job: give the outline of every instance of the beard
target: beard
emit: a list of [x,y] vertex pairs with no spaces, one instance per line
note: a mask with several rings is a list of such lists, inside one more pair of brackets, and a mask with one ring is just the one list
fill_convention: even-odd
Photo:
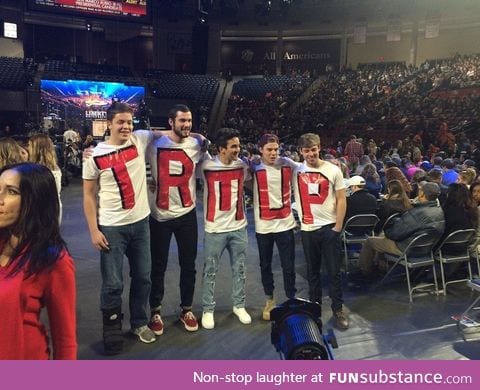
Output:
[[[184,130],[176,128],[174,128],[173,131],[178,137],[183,138],[188,138],[190,134],[191,129],[186,130],[186,129]],[[188,132],[186,135],[185,132]]]

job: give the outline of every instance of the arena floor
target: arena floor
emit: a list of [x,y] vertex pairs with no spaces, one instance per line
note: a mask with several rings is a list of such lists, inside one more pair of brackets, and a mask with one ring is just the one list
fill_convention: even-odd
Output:
[[[427,293],[414,299],[414,303],[410,305],[405,281],[399,280],[372,292],[358,290],[345,285],[345,307],[350,316],[351,328],[345,331],[335,330],[339,347],[333,351],[336,359],[346,360],[351,359],[480,359],[480,330],[464,341],[451,317],[462,312],[474,298],[476,293],[469,290],[464,283],[451,286],[446,297]],[[216,326],[214,330],[203,330],[191,333],[185,331],[178,320],[179,309],[179,269],[177,257],[176,244],[172,242],[166,281],[166,291],[162,312],[166,331],[156,342],[148,345],[138,342],[128,334],[127,287],[124,293],[124,309],[126,316],[124,323],[126,342],[125,352],[114,359],[280,359],[270,340],[271,328],[269,323],[261,319],[261,313],[264,303],[251,210],[249,210],[249,244],[247,262],[247,308],[253,320],[251,325],[242,325],[232,313],[230,295],[231,279],[228,258],[224,256],[217,278],[216,296],[217,306],[215,313]],[[100,274],[98,253],[91,244],[87,226],[83,215],[81,180],[75,179],[62,191],[63,213],[62,231],[76,264],[77,276],[77,310],[79,359],[113,359],[102,355],[101,314],[99,308]],[[194,301],[194,311],[197,316],[201,316],[200,295],[200,283],[203,260],[203,228],[200,203],[197,211],[199,216],[199,251],[197,261],[197,286]],[[296,251],[297,288],[299,297],[307,297],[306,269],[299,236]],[[285,300],[278,257],[275,251],[274,267],[277,303]],[[329,299],[325,298],[323,309],[324,332],[333,327]],[[125,280],[128,281],[128,267],[125,261]]]

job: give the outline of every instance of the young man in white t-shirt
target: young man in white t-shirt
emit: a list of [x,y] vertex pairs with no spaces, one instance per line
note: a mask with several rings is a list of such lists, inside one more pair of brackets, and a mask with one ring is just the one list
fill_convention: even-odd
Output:
[[247,245],[246,219],[243,192],[244,181],[250,180],[248,165],[238,158],[240,150],[239,132],[235,129],[223,128],[217,131],[216,145],[219,153],[214,159],[204,161],[201,166],[204,183],[204,214],[205,230],[204,247],[205,259],[202,284],[202,303],[203,307],[202,326],[206,329],[213,329],[215,324],[214,319],[215,302],[214,298],[215,282],[219,261],[224,251],[228,250],[232,272],[232,290],[233,312],[243,324],[251,324],[251,318],[245,309],[245,265]]
[[346,211],[346,201],[345,186],[341,170],[333,164],[320,159],[320,137],[312,133],[306,133],[301,136],[298,144],[300,152],[305,161],[295,169],[293,178],[295,198],[301,225],[302,242],[306,259],[309,288],[309,299],[313,302],[322,303],[322,278],[321,274],[322,262],[325,264],[329,280],[329,294],[332,301],[332,310],[338,329],[347,329],[349,325],[348,319],[343,310],[343,299],[341,277],[341,268],[342,260],[340,235]]
[[192,125],[192,114],[187,106],[180,104],[174,106],[169,113],[169,122],[171,129],[167,134],[154,141],[147,150],[147,158],[150,164],[153,179],[156,185],[154,191],[149,191],[151,244],[152,268],[151,276],[152,284],[150,299],[151,315],[149,325],[156,335],[162,335],[164,326],[160,313],[161,306],[165,291],[164,282],[168,259],[171,238],[173,234],[177,243],[180,268],[180,305],[182,309],[180,319],[187,331],[196,331],[198,327],[198,322],[192,311],[196,271],[195,265],[198,235],[196,209],[196,165],[209,154],[202,151],[201,139],[190,136]]
[[103,333],[105,354],[121,354],[123,347],[123,337],[121,329],[123,278],[123,259],[126,254],[129,260],[131,280],[130,295],[130,322],[132,331],[142,342],[149,343],[155,341],[155,334],[147,327],[148,319],[147,308],[151,285],[150,276],[151,267],[150,246],[150,235],[148,219],[150,211],[148,206],[145,161],[145,152],[148,144],[154,137],[154,132],[143,130],[133,132],[133,111],[127,104],[115,102],[107,111],[107,122],[111,135],[108,141],[99,143],[93,150],[93,155],[84,161],[83,176],[84,209],[93,245],[100,251],[101,257],[102,286],[101,293],[101,309],[103,313]]
[[262,284],[266,297],[266,303],[262,313],[262,318],[270,321],[270,311],[275,307],[274,292],[274,282],[272,270],[273,246],[277,246],[283,273],[284,288],[287,298],[294,298],[296,293],[295,282],[295,249],[294,230],[296,224],[291,207],[291,190],[292,166],[284,159],[278,158],[279,146],[279,138],[273,134],[263,134],[258,143],[262,161],[258,164],[252,164],[253,178],[254,214],[256,235],[259,254]]

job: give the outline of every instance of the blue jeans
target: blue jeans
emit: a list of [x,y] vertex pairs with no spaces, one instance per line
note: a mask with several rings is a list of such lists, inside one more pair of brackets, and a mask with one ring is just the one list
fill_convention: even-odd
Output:
[[272,260],[274,243],[276,243],[279,255],[283,273],[284,288],[287,298],[294,298],[296,292],[295,283],[296,276],[295,273],[295,244],[293,230],[288,230],[283,232],[263,234],[256,233],[257,242],[259,253],[260,264],[262,285],[266,296],[273,296],[274,288],[274,282],[272,270]]
[[325,267],[328,273],[329,291],[329,295],[332,301],[331,307],[334,312],[338,311],[342,309],[343,301],[341,274],[342,257],[340,233],[333,231],[332,228],[335,224],[330,224],[313,231],[301,231],[302,242],[307,266],[307,275],[309,286],[309,299],[313,302],[322,303],[322,276],[321,274],[322,262],[325,262]]
[[135,223],[121,226],[99,226],[109,243],[110,250],[101,250],[101,269],[102,277],[101,300],[101,310],[108,310],[121,308],[122,304],[123,280],[123,260],[125,255],[128,259],[130,268],[131,285],[129,295],[130,321],[132,329],[148,324],[147,308],[151,285],[150,274],[151,270],[150,235],[148,217]]
[[204,312],[213,312],[215,307],[214,295],[216,274],[218,270],[219,261],[225,249],[228,249],[232,271],[232,299],[234,307],[245,307],[245,280],[246,276],[245,269],[246,252],[248,242],[246,228],[235,231],[223,233],[209,233],[205,232],[204,245],[205,260],[203,272],[202,291],[202,303]]

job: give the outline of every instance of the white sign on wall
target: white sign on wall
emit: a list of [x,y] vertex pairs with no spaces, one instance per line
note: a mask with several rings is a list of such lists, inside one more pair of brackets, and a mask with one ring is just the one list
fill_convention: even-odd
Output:
[[3,25],[4,30],[4,34],[3,32],[4,37],[16,39],[18,37],[17,32],[17,25],[16,23],[4,22],[4,27]]

